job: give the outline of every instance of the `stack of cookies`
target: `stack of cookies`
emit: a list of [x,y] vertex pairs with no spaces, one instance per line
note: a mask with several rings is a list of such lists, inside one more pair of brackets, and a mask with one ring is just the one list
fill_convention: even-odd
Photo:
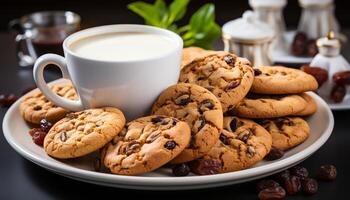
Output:
[[[310,133],[310,129],[306,121],[299,117],[313,114],[317,108],[313,98],[304,92],[317,89],[317,82],[313,77],[301,71],[282,67],[263,67],[254,70],[249,61],[227,52],[206,51],[196,48],[192,48],[184,50],[184,59],[178,84],[171,86],[162,92],[154,104],[150,115],[136,119],[127,123],[122,112],[116,108],[107,107],[90,109],[73,113],[54,105],[43,96],[40,91],[35,91],[25,96],[20,107],[21,114],[25,120],[33,124],[38,124],[43,118],[54,124],[49,130],[43,141],[44,149],[48,155],[61,159],[81,157],[100,150],[101,154],[100,163],[112,173],[126,175],[136,175],[149,172],[168,164],[178,166],[190,166],[193,173],[202,175],[236,171],[248,168],[265,158],[273,148],[284,150],[294,147],[304,141]],[[71,99],[76,99],[77,96],[71,84],[55,85],[50,88],[59,95]]]

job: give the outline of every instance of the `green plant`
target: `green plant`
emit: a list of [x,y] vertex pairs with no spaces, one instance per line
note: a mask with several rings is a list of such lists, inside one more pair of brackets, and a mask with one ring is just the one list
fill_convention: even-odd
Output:
[[220,27],[215,21],[215,8],[214,4],[209,3],[204,5],[200,8],[192,15],[188,24],[184,26],[179,27],[174,23],[183,18],[186,12],[189,0],[173,0],[171,4],[168,7],[164,1],[165,0],[157,0],[152,4],[147,3],[140,1],[134,2],[129,4],[128,7],[129,9],[140,16],[145,20],[145,24],[159,27],[171,30],[179,34],[183,39],[185,47],[190,46],[196,46],[208,49],[212,49],[212,45],[213,41],[220,37],[221,32]]

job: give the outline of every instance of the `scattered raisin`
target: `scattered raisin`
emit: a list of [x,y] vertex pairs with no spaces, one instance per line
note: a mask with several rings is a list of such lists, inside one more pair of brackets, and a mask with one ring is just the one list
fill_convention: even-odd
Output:
[[317,178],[321,180],[328,181],[332,181],[336,179],[337,175],[337,170],[335,166],[333,165],[322,165],[319,169],[317,173]]
[[276,148],[272,148],[269,153],[269,154],[266,155],[265,159],[270,161],[279,159],[283,157],[284,155],[284,151]]
[[309,172],[308,171],[305,167],[299,166],[294,166],[296,167],[292,167],[290,170],[291,174],[296,176],[302,179],[305,178],[307,178],[309,176]]
[[188,175],[190,171],[190,167],[187,164],[183,163],[182,164],[176,165],[172,168],[172,173],[176,176],[186,176]]
[[0,95],[0,106],[7,107],[11,106],[17,99],[17,98],[14,94],[11,94],[7,95]]
[[198,175],[208,175],[215,174],[219,173],[222,167],[222,165],[219,161],[211,159],[198,159],[196,160],[191,162],[190,164],[190,168],[192,172]]
[[40,128],[34,128],[30,129],[28,133],[29,133],[29,135],[33,136],[35,132],[42,131],[42,129]]
[[315,194],[318,190],[318,183],[315,179],[311,178],[304,178],[306,179],[302,180],[302,189],[305,194],[311,195]]
[[342,102],[346,94],[346,87],[343,85],[334,85],[331,92],[330,97],[330,98],[336,103]]
[[290,178],[290,172],[289,170],[285,170],[281,172],[276,174],[274,177],[279,183],[283,185],[286,180]]
[[311,57],[315,56],[318,52],[318,48],[316,44],[316,40],[312,39],[311,39],[307,41],[306,48],[306,55],[310,57]]
[[47,133],[41,130],[42,131],[37,131],[33,134],[32,138],[35,144],[40,145],[38,146],[42,146],[44,142],[45,137]]
[[290,176],[290,178],[286,179],[284,183],[284,187],[286,190],[288,195],[294,195],[301,191],[301,185],[300,178],[296,176]]
[[49,132],[50,128],[51,130],[52,124],[52,123],[45,119],[42,119],[40,122],[40,126],[43,131],[45,132]]
[[280,186],[279,183],[271,179],[262,179],[264,180],[260,180],[257,184],[256,187],[257,185],[257,191],[259,192],[264,189],[272,187],[276,187]]
[[286,193],[284,189],[280,186],[276,186],[278,187],[272,187],[266,188],[260,191],[258,195],[259,199],[262,200],[277,200],[284,199],[286,195]]

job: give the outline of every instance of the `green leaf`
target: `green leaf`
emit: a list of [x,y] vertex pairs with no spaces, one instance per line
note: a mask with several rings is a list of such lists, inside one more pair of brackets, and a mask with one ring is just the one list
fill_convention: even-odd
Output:
[[169,25],[180,19],[185,15],[188,3],[189,3],[189,0],[175,0],[170,4],[169,9],[169,15],[167,23]]
[[[140,16],[144,19],[147,24],[155,26],[160,26],[161,24],[160,18],[162,10],[159,9],[155,6],[154,5],[143,2],[134,2],[127,5],[128,9],[132,10],[132,11]],[[161,3],[162,2],[158,3],[161,4]],[[162,5],[157,5],[160,6]]]
[[190,20],[191,31],[192,30],[193,30],[197,32],[201,32],[206,29],[208,29],[208,27],[207,25],[212,22],[214,22],[215,18],[214,14],[215,10],[215,6],[212,4],[206,4],[203,6],[197,11],[193,14]]

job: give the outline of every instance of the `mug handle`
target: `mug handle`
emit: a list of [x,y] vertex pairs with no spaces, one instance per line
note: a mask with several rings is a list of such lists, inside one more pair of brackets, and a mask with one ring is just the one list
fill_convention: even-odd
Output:
[[10,21],[8,28],[12,30],[19,32],[18,33],[15,39],[16,46],[15,51],[16,49],[16,54],[18,61],[18,62],[21,67],[32,66],[34,63],[37,56],[36,55],[32,45],[27,45],[28,53],[29,54],[24,53],[24,52],[22,49],[22,42],[25,46],[27,44],[27,40],[30,39],[31,39],[25,32],[21,26],[19,20],[17,19]]
[[80,99],[76,101],[67,99],[62,97],[51,91],[46,82],[43,75],[44,70],[47,65],[51,64],[55,65],[59,67],[62,73],[64,79],[68,79],[71,80],[67,67],[66,62],[64,57],[54,54],[45,54],[37,59],[34,66],[33,71],[34,81],[35,79],[36,84],[41,91],[47,98],[47,99],[51,101],[56,105],[67,109],[73,111],[79,111],[84,109],[84,107]]

